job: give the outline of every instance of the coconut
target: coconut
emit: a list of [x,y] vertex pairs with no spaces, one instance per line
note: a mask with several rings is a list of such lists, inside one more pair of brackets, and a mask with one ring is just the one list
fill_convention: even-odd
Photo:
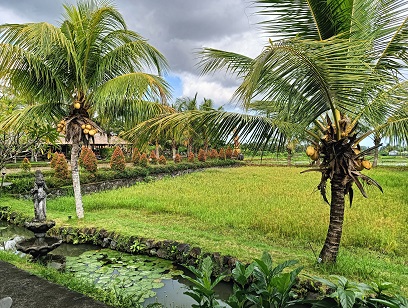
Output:
[[371,169],[372,165],[372,164],[371,162],[367,160],[363,160],[361,163],[364,168],[368,170]]
[[81,108],[81,104],[77,102],[75,103],[74,104],[74,108],[76,109],[80,109]]
[[82,128],[84,130],[86,127],[85,123],[84,125],[83,123],[81,126],[81,130]]
[[94,136],[95,135],[97,131],[95,129],[91,129],[90,131],[89,129],[89,134],[90,136]]
[[57,132],[61,132],[62,131],[61,127],[57,127]]
[[84,129],[83,132],[84,134],[88,134],[89,132],[89,130],[88,129]]
[[315,154],[316,150],[313,146],[308,146],[306,150],[307,157],[308,156],[310,157]]
[[89,124],[86,124],[86,127],[85,128],[89,130],[93,129],[91,128],[93,127]]
[[313,160],[316,161],[318,160],[320,156],[319,157],[319,153],[320,152],[316,151],[309,157]]
[[57,125],[58,129],[59,128],[63,127],[63,124],[59,123]]

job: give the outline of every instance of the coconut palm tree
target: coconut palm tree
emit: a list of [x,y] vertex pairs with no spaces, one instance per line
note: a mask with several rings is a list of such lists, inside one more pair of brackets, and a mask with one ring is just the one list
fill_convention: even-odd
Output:
[[[254,0],[260,14],[268,17],[262,24],[267,36],[284,38],[275,41],[269,40],[260,55],[253,59],[236,53],[209,48],[202,49],[199,64],[203,73],[225,70],[241,79],[242,83],[233,96],[246,109],[253,100],[263,101],[265,105],[269,102],[279,103],[281,108],[274,119],[214,111],[190,112],[180,115],[170,115],[161,119],[153,128],[177,126],[184,121],[193,121],[198,125],[205,123],[212,127],[215,134],[229,137],[234,129],[258,147],[271,141],[280,142],[276,139],[291,122],[308,129],[313,145],[309,152],[314,159],[323,159],[320,167],[313,170],[323,173],[318,187],[324,198],[330,205],[330,221],[325,242],[319,256],[320,262],[335,262],[340,244],[344,217],[345,195],[349,195],[352,202],[354,183],[366,197],[361,181],[380,187],[378,183],[361,173],[361,166],[371,167],[363,157],[376,147],[359,152],[359,142],[375,131],[363,131],[358,121],[366,111],[380,121],[379,113],[386,117],[382,127],[393,126],[394,135],[406,141],[408,137],[406,112],[407,96],[381,104],[380,113],[373,107],[379,94],[392,88],[403,80],[402,71],[408,67],[408,18],[406,14],[407,0],[363,0],[359,1],[345,0],[332,1],[302,0]],[[331,182],[331,202],[326,199],[326,182]]]
[[29,95],[38,103],[16,113],[3,122],[3,126],[22,127],[26,120],[34,116],[44,117],[54,122],[58,119],[62,119],[58,126],[58,130],[65,134],[66,140],[72,143],[71,156],[71,166],[77,216],[81,219],[84,215],[80,187],[78,165],[78,156],[80,149],[80,144],[89,142],[94,134],[103,130],[91,119],[98,114],[113,119],[119,117],[135,122],[146,119],[161,112],[165,109],[162,105],[148,102],[162,99],[169,96],[169,86],[160,75],[167,69],[167,63],[163,55],[138,34],[128,29],[122,16],[109,1],[80,1],[75,5],[64,5],[65,12],[59,27],[46,23],[6,24],[0,26],[0,78],[5,80],[20,93]]

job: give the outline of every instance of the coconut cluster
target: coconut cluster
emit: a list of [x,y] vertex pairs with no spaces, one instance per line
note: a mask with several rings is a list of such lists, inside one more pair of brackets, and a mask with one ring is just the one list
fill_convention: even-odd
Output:
[[313,161],[317,161],[319,159],[320,155],[319,150],[317,149],[313,146],[308,146],[306,150],[306,152],[307,156],[311,158]]
[[89,124],[82,124],[81,127],[83,131],[84,134],[86,135],[90,134],[88,135],[93,136],[97,133],[97,130]]
[[[357,171],[363,171],[361,170],[366,169],[368,170],[372,168],[372,163],[369,161],[363,158],[357,158],[357,156],[354,160],[354,166]],[[354,152],[356,156],[360,154],[360,150],[357,148],[353,148],[353,152]]]
[[57,132],[62,132],[64,135],[66,132],[66,124],[65,120],[61,120],[57,125]]

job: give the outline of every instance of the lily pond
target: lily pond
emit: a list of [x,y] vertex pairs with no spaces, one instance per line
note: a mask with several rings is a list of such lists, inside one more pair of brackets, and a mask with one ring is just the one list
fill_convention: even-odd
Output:
[[[62,255],[66,257],[66,271],[72,272],[75,276],[91,282],[105,290],[113,290],[123,296],[130,297],[146,306],[157,302],[164,307],[190,307],[196,302],[184,293],[191,283],[181,275],[190,275],[187,270],[172,263],[171,261],[153,257],[124,253],[109,249],[103,249],[97,246],[83,244],[79,245],[65,244],[65,243],[50,253],[56,255]],[[8,224],[0,220],[0,249],[15,250],[15,242],[34,236],[31,232],[23,228]],[[232,286],[228,283],[222,283],[217,286],[216,290],[220,303],[226,306],[224,302],[232,292]]]

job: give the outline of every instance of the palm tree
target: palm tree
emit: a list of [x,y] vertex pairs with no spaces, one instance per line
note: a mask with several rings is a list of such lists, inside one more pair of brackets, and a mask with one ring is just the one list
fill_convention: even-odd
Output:
[[[403,80],[402,71],[408,67],[408,18],[406,14],[407,1],[395,0],[380,1],[376,0],[353,1],[349,0],[330,1],[304,0],[255,0],[259,13],[271,18],[262,23],[266,34],[272,37],[279,35],[282,39],[275,41],[269,40],[260,55],[253,59],[236,53],[209,48],[202,49],[200,64],[203,73],[225,70],[243,80],[233,96],[247,109],[253,100],[263,101],[266,106],[270,101],[282,105],[277,117],[273,119],[214,111],[190,112],[180,115],[170,115],[161,119],[155,127],[177,127],[182,121],[192,121],[199,124],[205,123],[211,125],[215,134],[229,136],[234,130],[248,137],[248,143],[253,142],[259,147],[272,141],[279,143],[279,137],[291,123],[308,129],[313,145],[314,157],[323,159],[320,167],[313,170],[323,173],[318,188],[326,201],[326,182],[331,181],[330,221],[325,242],[319,256],[320,262],[335,262],[341,240],[344,215],[345,195],[348,194],[352,202],[354,183],[366,197],[361,181],[381,187],[376,182],[360,172],[362,164],[368,166],[363,157],[376,147],[359,153],[359,142],[375,131],[362,131],[357,121],[367,112],[380,121],[377,111],[373,110],[375,99],[381,92],[387,91]],[[406,141],[408,137],[406,110],[408,96],[381,104],[381,112],[387,121],[381,127],[393,126],[395,136]],[[313,124],[318,130],[310,129]]]
[[0,26],[0,78],[5,80],[15,89],[34,98],[37,103],[9,117],[2,125],[20,127],[32,116],[41,116],[53,121],[63,118],[59,125],[66,134],[66,141],[72,142],[71,157],[71,166],[77,216],[81,219],[84,215],[80,187],[78,165],[78,156],[80,149],[80,144],[89,142],[92,138],[86,125],[92,126],[92,134],[103,131],[92,119],[95,115],[104,115],[107,119],[123,118],[134,123],[160,113],[166,108],[162,104],[148,103],[169,96],[169,86],[160,75],[168,67],[164,56],[137,33],[128,29],[122,16],[109,1],[100,1],[80,1],[75,5],[64,5],[65,12],[59,27],[47,23],[7,24]]

